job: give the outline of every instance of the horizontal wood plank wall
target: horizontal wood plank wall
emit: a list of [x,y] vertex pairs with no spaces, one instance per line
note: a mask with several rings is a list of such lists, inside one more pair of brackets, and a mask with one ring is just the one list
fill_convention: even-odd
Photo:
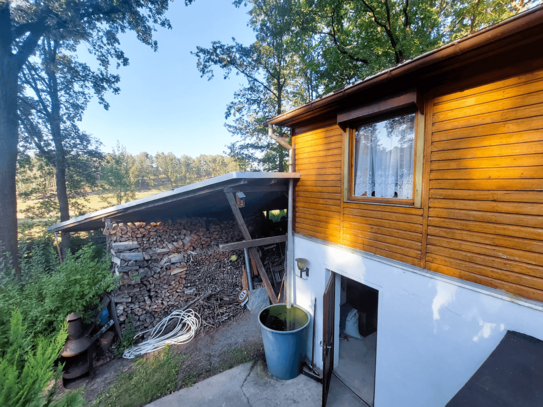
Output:
[[296,171],[302,175],[296,186],[295,195],[295,231],[304,234],[336,243],[341,243],[340,233],[341,213],[342,130],[337,126],[332,126],[321,129],[298,134],[293,139],[293,144],[295,148],[295,159]]
[[296,187],[295,202],[295,228],[296,232],[312,236],[415,265],[419,266],[421,259],[423,209],[355,203],[342,203],[342,148],[343,132],[337,125],[299,134],[293,137],[296,157],[296,171],[302,175]]
[[433,105],[426,268],[431,270],[503,290],[527,298],[543,301],[543,70],[460,92],[434,98]]

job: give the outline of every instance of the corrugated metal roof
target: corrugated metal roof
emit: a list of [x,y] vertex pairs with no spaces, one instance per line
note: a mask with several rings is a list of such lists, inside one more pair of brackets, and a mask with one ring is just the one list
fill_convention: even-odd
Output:
[[[165,220],[169,218],[185,216],[204,216],[209,213],[218,216],[223,212],[228,216],[232,215],[223,191],[225,187],[264,186],[272,182],[276,185],[284,184],[290,179],[300,179],[300,173],[258,172],[233,172],[226,174],[126,203],[107,208],[50,226],[47,230],[54,231],[72,231],[95,230],[103,227],[105,219],[111,219],[125,222],[134,221],[142,221]],[[281,195],[281,193],[268,194],[261,192],[248,195],[248,209],[253,208]],[[267,199],[262,200],[267,195]]]

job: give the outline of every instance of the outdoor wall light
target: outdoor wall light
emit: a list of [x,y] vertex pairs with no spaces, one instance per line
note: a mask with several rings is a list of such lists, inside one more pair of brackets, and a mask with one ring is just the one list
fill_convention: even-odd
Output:
[[299,270],[299,276],[297,277],[303,278],[303,273],[307,274],[306,275],[306,279],[308,278],[309,274],[309,269],[307,266],[308,260],[303,258],[298,258],[294,260],[297,262],[297,266]]
[[236,195],[236,203],[238,208],[244,208],[245,206],[246,195],[242,192],[237,192]]

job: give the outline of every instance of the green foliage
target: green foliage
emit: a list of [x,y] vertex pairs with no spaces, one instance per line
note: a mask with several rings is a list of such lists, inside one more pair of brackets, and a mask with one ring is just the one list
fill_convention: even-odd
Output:
[[[224,126],[240,140],[228,145],[228,154],[242,162],[264,170],[285,170],[287,157],[283,148],[267,136],[266,122],[270,117],[278,115],[291,108],[315,99],[353,82],[422,54],[451,41],[539,4],[541,0],[462,0],[458,1],[438,0],[234,0],[234,6],[250,5],[248,26],[254,30],[256,40],[251,44],[212,42],[209,47],[198,47],[193,54],[197,57],[197,68],[203,77],[214,78],[214,68],[221,69],[225,79],[233,74],[242,76],[246,81],[234,95],[233,100],[226,108],[226,119],[232,119]],[[274,133],[288,141],[290,132],[278,127]]]
[[129,172],[131,179],[134,184],[138,183],[141,190],[144,182],[152,186],[155,173],[154,161],[153,156],[145,152],[143,152],[133,157],[134,159],[133,164]]
[[6,318],[16,309],[20,310],[33,338],[42,335],[46,336],[58,331],[67,315],[75,311],[87,319],[95,316],[101,295],[114,289],[117,283],[117,278],[113,276],[110,270],[110,262],[108,257],[96,259],[93,244],[88,244],[74,255],[69,255],[61,265],[51,264],[49,259],[52,254],[45,249],[35,250],[30,258],[23,258],[21,275],[23,279],[22,283],[12,279],[5,282],[0,293],[0,335],[7,323]]
[[123,333],[122,339],[117,341],[114,348],[114,352],[117,357],[122,357],[125,350],[132,348],[135,344],[135,339],[136,331],[134,325],[133,325],[131,316],[129,315],[125,322],[125,329]]
[[[57,334],[50,338],[39,337],[35,341],[31,340],[30,333],[23,321],[23,316],[16,308],[11,314],[9,327],[3,327],[9,332],[0,347],[0,405],[7,407],[35,407],[50,406],[55,387],[44,397],[44,389],[54,378],[59,379],[61,372],[61,367],[54,368],[54,362],[58,358],[67,338],[66,325],[63,325]],[[57,404],[58,407],[77,407],[82,405],[83,400],[78,394],[73,394],[63,400],[62,404]]]
[[[50,218],[54,215],[55,222],[60,220],[60,206],[58,198],[55,173],[55,168],[39,154],[28,156],[23,154],[18,158],[17,179],[17,189],[18,197],[22,202],[31,201],[36,202],[19,211],[28,219],[45,218]],[[96,183],[96,175],[100,161],[97,157],[92,158],[87,156],[66,156],[67,163],[66,176],[66,190],[70,211],[73,215],[78,216],[88,211],[87,204],[88,200],[86,196],[88,192],[92,191]]]
[[[219,67],[224,73],[225,79],[233,74],[243,76],[248,83],[235,93],[233,101],[227,106],[225,117],[234,121],[225,125],[232,135],[241,138],[228,146],[228,154],[241,162],[250,164],[255,168],[271,171],[284,171],[286,167],[286,150],[267,136],[266,119],[279,114],[291,106],[292,97],[291,93],[297,81],[296,74],[299,63],[298,50],[300,27],[298,21],[299,14],[296,0],[252,0],[248,24],[256,33],[256,42],[247,46],[235,41],[230,45],[214,40],[209,48],[198,47],[193,54],[197,57],[197,67],[202,76],[210,79],[214,77],[214,67]],[[289,135],[278,128],[275,134],[288,140]],[[243,1],[236,1],[235,5],[240,5]]]
[[[102,191],[105,195],[101,199],[110,204],[119,204],[135,199],[135,187],[130,176],[130,170],[134,163],[134,158],[127,152],[125,147],[117,143],[117,148],[110,154],[106,155],[105,163],[101,170],[101,179]],[[111,201],[108,195],[112,196],[114,200]]]
[[104,407],[135,407],[144,405],[156,399],[172,392],[176,389],[179,368],[182,362],[188,357],[176,354],[167,348],[157,354],[136,360],[131,371],[121,373],[113,385],[103,393],[99,395],[92,405]]
[[274,210],[269,212],[269,219],[273,221],[273,222],[277,222],[281,220],[282,218],[287,217],[287,210]]
[[166,154],[164,153],[156,153],[155,160],[157,164],[157,168],[161,175],[163,175],[169,183],[172,189],[179,184],[179,180],[183,177],[183,169],[181,165],[180,160],[171,152]]

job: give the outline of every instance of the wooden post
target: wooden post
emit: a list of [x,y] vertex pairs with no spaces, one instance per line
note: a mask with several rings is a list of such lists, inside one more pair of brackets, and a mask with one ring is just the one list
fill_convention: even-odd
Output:
[[110,296],[109,308],[109,312],[112,319],[113,319],[116,332],[120,340],[121,338],[122,340],[122,334],[116,311],[116,307],[115,303],[114,298],[113,296]]
[[[277,299],[276,295],[259,256],[255,248],[252,247],[248,249],[251,260],[256,267],[260,275],[272,304],[277,304]],[[245,223],[241,213],[236,203],[233,193],[225,191],[225,193],[237,223],[243,236],[246,241],[253,240]]]
[[59,258],[59,263],[62,264],[63,260],[60,248],[59,243],[57,236],[57,231],[53,232],[54,237],[56,242],[57,250]]

